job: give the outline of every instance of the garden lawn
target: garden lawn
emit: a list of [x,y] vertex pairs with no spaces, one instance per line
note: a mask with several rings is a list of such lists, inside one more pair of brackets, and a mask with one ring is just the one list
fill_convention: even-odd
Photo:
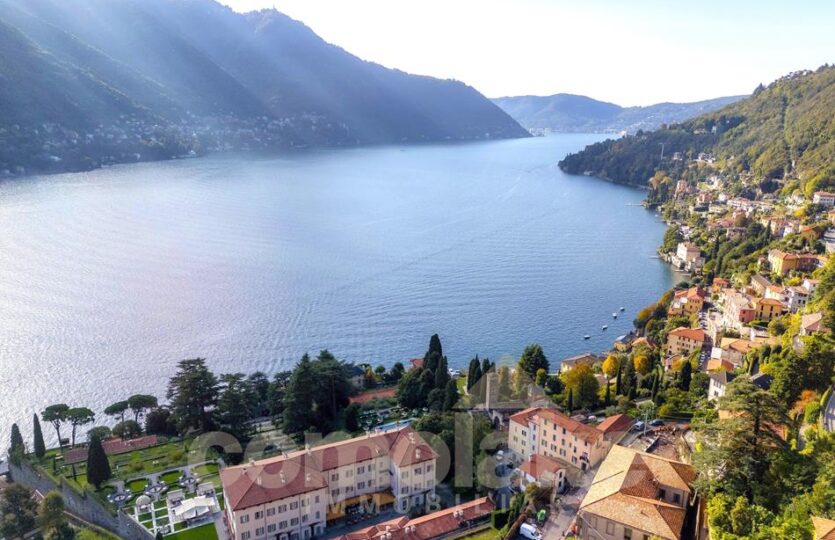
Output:
[[217,540],[217,532],[214,523],[209,523],[204,525],[186,530],[182,530],[166,536],[165,538],[169,540]]

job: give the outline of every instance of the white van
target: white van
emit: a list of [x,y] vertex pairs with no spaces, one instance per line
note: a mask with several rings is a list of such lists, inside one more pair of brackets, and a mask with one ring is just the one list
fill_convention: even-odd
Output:
[[542,535],[533,524],[523,523],[520,527],[519,531],[521,536],[530,540],[542,540]]

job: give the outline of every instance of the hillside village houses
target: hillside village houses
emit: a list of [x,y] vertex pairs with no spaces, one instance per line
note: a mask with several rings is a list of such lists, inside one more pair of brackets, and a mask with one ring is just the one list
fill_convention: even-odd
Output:
[[705,302],[706,292],[702,289],[698,287],[693,287],[685,290],[676,291],[670,307],[667,312],[669,316],[691,315],[695,313],[699,313],[702,309]]
[[697,245],[691,242],[681,242],[678,245],[675,253],[671,256],[670,261],[672,265],[680,270],[691,272],[699,272],[704,264],[705,260],[701,255],[701,250]]
[[585,540],[615,539],[646,540],[653,538],[679,540],[685,536],[685,524],[699,517],[698,505],[694,504],[696,496],[692,484],[696,477],[695,469],[689,465],[616,445],[611,450],[597,472],[588,491],[581,502],[577,518],[578,538]]
[[813,203],[818,204],[825,207],[831,207],[835,206],[835,193],[828,192],[824,191],[818,191],[813,194]]
[[673,356],[678,355],[687,357],[704,346],[707,340],[707,336],[704,330],[691,328],[679,327],[669,332],[665,351],[668,356]]

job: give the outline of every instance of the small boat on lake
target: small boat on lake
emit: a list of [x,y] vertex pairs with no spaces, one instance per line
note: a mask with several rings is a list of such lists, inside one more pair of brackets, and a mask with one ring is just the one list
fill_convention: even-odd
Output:
[[618,316],[619,315],[615,312],[613,312],[612,315],[612,317],[616,319]]
[[608,325],[603,325],[602,328],[602,330],[606,330],[608,327]]
[[620,307],[620,311],[623,312],[625,311],[625,308],[624,307]]
[[585,340],[591,339],[590,338],[591,336],[590,335],[586,335],[582,338]]

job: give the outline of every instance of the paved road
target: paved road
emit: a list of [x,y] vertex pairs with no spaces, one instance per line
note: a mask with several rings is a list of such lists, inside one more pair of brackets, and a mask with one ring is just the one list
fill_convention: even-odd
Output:
[[561,496],[558,514],[551,514],[548,521],[543,528],[543,538],[550,540],[562,539],[573,523],[580,504],[593,480],[596,470],[587,471],[580,479],[579,485],[575,486],[570,492]]
[[823,415],[823,423],[826,430],[830,432],[835,432],[835,387],[833,387],[828,400],[822,413]]

